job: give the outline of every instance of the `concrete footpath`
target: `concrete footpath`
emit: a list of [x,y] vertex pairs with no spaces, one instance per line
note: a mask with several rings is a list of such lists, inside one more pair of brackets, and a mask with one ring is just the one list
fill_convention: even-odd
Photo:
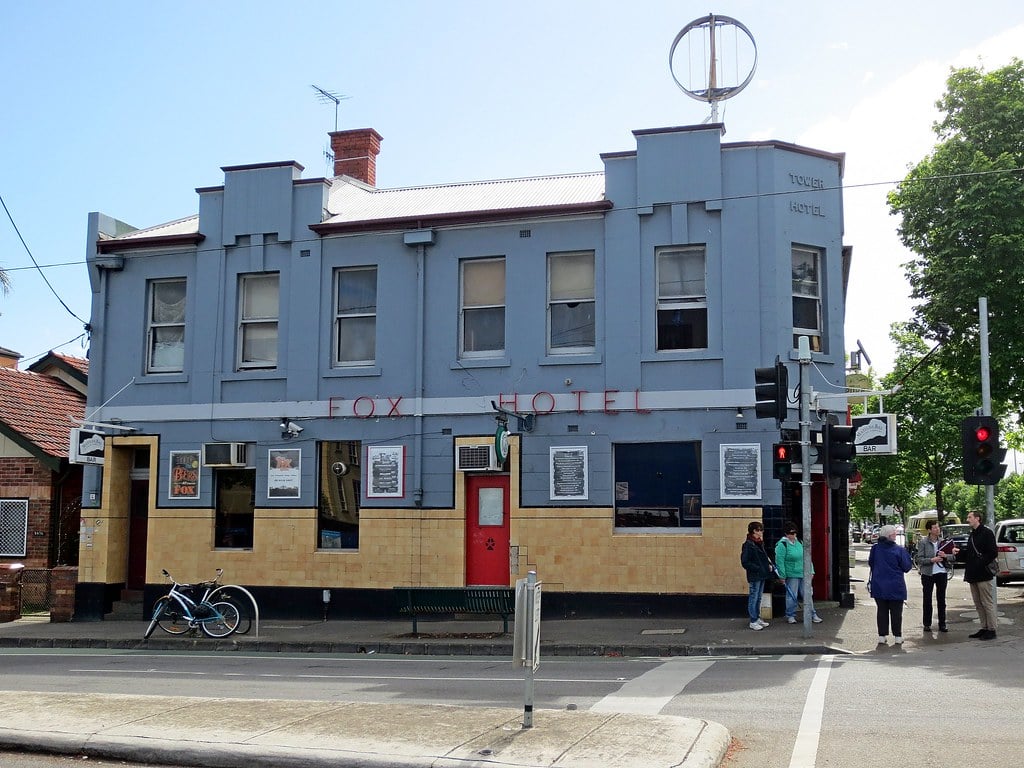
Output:
[[[603,767],[718,766],[729,746],[729,731],[694,712],[686,717],[537,710],[533,729],[522,729],[522,709],[331,702],[7,692],[0,690],[0,746],[176,765],[272,768],[295,766],[429,767],[518,766]],[[959,579],[949,583],[949,633],[924,632],[920,619],[921,592],[916,571],[908,575],[910,598],[904,613],[904,645],[877,645],[874,605],[855,581],[855,607],[843,609],[830,602],[816,606],[824,622],[812,625],[808,636],[802,623],[791,625],[776,617],[765,631],[751,631],[744,617],[544,619],[541,624],[541,666],[551,656],[717,656],[839,653],[884,656],[977,641],[966,636],[979,627],[966,585]],[[57,624],[26,619],[0,625],[0,654],[7,648],[106,648],[126,651],[185,650],[243,653],[419,654],[511,657],[512,636],[502,634],[501,620],[420,622],[420,635],[412,636],[410,620],[365,620],[291,621],[265,620],[245,634],[218,641],[157,633],[148,641],[141,639],[148,622],[137,620]],[[1020,647],[1024,638],[1024,589],[1018,586],[999,588],[999,643]],[[860,562],[853,577],[867,576]]]

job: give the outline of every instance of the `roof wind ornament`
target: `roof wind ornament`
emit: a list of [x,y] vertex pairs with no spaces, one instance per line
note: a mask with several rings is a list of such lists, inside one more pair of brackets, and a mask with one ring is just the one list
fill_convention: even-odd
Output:
[[711,114],[704,122],[719,123],[718,103],[739,93],[750,83],[756,70],[757,60],[756,42],[748,29],[739,21],[729,16],[711,14],[690,22],[678,33],[671,46],[669,56],[670,74],[677,85],[687,96],[711,104]]

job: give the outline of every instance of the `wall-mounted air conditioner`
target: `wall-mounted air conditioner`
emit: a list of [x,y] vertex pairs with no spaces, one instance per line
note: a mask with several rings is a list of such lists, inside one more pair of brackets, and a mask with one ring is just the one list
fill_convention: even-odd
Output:
[[485,471],[495,471],[501,468],[497,461],[493,444],[460,445],[456,447],[456,470],[464,472]]
[[209,467],[245,467],[247,455],[246,443],[203,443],[202,465]]

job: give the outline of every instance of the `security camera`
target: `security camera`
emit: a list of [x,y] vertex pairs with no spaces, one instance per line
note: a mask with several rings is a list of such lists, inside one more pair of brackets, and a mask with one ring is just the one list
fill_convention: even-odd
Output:
[[282,420],[280,427],[285,435],[292,437],[299,435],[303,430],[303,428],[291,420]]

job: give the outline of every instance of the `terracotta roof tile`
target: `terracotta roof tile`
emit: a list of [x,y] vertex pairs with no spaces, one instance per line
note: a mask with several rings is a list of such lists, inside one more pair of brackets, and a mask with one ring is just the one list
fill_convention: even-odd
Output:
[[82,418],[85,411],[85,397],[55,378],[26,371],[0,368],[0,420],[10,429],[21,434],[25,439],[39,446],[46,454],[56,457],[68,457],[69,431],[74,426],[71,417]]

